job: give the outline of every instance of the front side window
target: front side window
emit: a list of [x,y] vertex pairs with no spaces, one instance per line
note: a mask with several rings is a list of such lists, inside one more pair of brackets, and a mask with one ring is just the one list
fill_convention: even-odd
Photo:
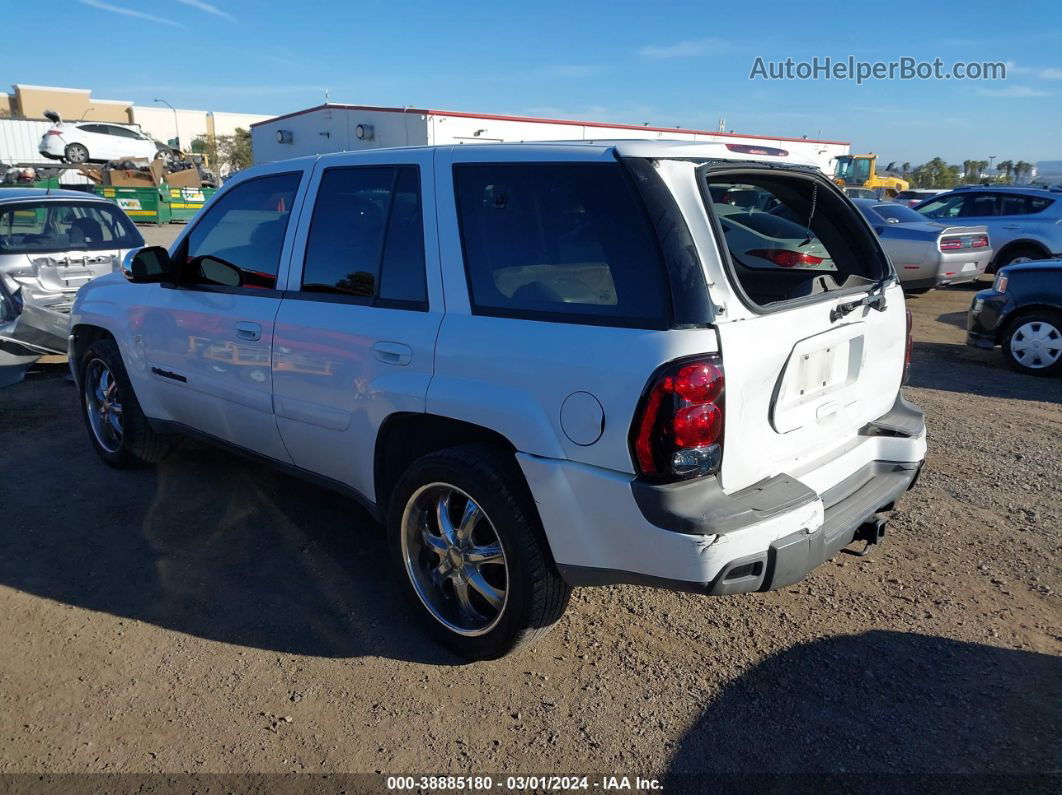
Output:
[[426,303],[424,241],[418,169],[414,166],[331,167],[322,174],[307,241],[302,280],[302,291],[343,296],[360,302],[414,304],[421,309]]
[[454,167],[455,191],[471,301],[476,313],[653,328],[668,326],[668,303],[664,269],[655,235],[640,200],[621,165],[530,163],[526,164],[462,164]]
[[182,262],[180,282],[187,285],[221,286],[254,289],[275,289],[281,254],[291,211],[302,173],[285,173],[252,179],[234,187],[218,198],[191,230],[178,258]]
[[961,195],[948,195],[930,201],[918,207],[917,212],[928,217],[945,219],[959,217],[967,196]]
[[76,201],[24,203],[0,207],[0,254],[30,254],[38,252],[85,251],[132,248],[143,246],[143,237],[120,209],[105,202],[80,202]]

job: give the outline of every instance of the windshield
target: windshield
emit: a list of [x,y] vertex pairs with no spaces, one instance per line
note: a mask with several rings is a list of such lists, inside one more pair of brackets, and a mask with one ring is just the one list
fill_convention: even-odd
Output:
[[11,254],[80,250],[92,251],[134,248],[144,244],[141,234],[123,212],[115,206],[105,202],[82,202],[74,201],[29,202],[0,206],[0,253]]
[[911,209],[903,205],[895,203],[874,204],[873,210],[876,214],[887,220],[893,220],[904,223],[913,222],[925,222],[925,217]]
[[866,158],[839,157],[837,161],[835,172],[835,176],[842,179],[848,184],[859,185],[864,183],[869,178],[870,164],[870,160]]

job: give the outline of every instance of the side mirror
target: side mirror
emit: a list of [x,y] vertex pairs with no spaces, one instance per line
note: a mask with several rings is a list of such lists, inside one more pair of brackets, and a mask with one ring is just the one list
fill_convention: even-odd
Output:
[[133,250],[127,253],[123,259],[122,268],[123,273],[128,280],[134,283],[158,283],[164,281],[170,274],[173,266],[166,249],[160,246],[151,246]]

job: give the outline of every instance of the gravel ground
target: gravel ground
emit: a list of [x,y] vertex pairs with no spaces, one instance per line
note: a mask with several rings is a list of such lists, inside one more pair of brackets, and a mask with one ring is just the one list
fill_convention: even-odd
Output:
[[955,288],[914,299],[916,345],[909,397],[926,409],[931,452],[921,481],[895,514],[885,544],[864,559],[841,555],[799,584],[779,592],[712,599],[632,587],[578,590],[561,625],[535,647],[499,662],[464,664],[426,643],[385,567],[382,535],[353,502],[231,456],[189,444],[154,471],[113,472],[96,459],[84,434],[72,389],[59,365],[42,365],[20,384],[0,392],[0,705],[0,772],[159,772],[616,773],[663,776],[702,772],[810,772],[1059,773],[1062,768],[1060,572],[1062,385],[1005,369],[1000,353],[965,348],[960,325],[973,291]]

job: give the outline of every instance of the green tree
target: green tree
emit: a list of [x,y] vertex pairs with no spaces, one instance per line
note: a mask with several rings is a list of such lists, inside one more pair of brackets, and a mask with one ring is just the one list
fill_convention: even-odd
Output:
[[253,160],[250,131],[242,128],[236,128],[232,136],[216,136],[216,147],[217,151],[216,160],[219,168],[231,172],[239,171],[250,166]]
[[936,188],[945,189],[954,187],[960,180],[960,166],[949,166],[941,157],[935,157],[930,161],[914,168],[912,175],[912,184],[922,188]]
[[1004,183],[1008,183],[1011,181],[1014,164],[1013,160],[1002,160],[997,167],[997,178]]
[[1019,160],[1014,166],[1015,183],[1022,184],[1031,176],[1033,165],[1023,160]]

